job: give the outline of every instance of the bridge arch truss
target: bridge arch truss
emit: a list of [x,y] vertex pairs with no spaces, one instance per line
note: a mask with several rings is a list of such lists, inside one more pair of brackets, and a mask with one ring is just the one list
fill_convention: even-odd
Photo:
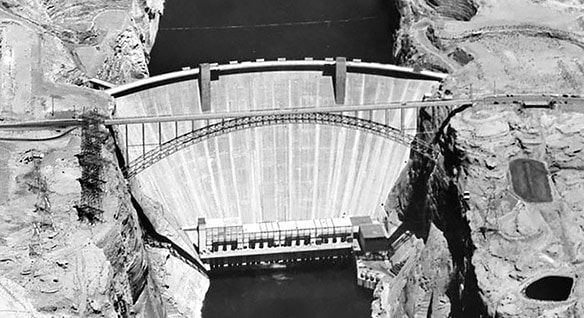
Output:
[[147,152],[129,163],[125,170],[125,174],[128,179],[133,178],[138,174],[161,160],[195,144],[214,137],[232,132],[251,128],[284,124],[321,124],[359,130],[385,138],[409,147],[413,150],[431,159],[434,157],[432,146],[396,128],[370,120],[340,114],[317,112],[313,113],[293,113],[247,116],[226,120],[197,129],[179,136],[162,144],[158,147]]

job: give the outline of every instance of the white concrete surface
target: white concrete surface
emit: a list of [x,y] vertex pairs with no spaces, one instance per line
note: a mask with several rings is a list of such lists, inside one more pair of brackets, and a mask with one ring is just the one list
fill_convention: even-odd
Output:
[[[218,136],[191,146],[164,159],[137,175],[147,195],[160,202],[168,214],[172,212],[183,226],[196,226],[198,217],[204,216],[208,218],[239,217],[244,223],[266,221],[339,217],[344,213],[348,215],[376,215],[409,156],[409,148],[386,139],[353,129],[317,124],[290,124],[252,128]],[[295,70],[222,75],[211,83],[211,112],[245,111],[249,110],[328,106],[335,105],[332,79],[318,71],[301,71]],[[117,116],[172,115],[201,113],[198,84],[196,78],[156,87],[116,98]],[[430,80],[411,80],[370,74],[348,73],[345,104],[352,105],[404,101],[418,101],[440,83]],[[361,112],[357,116],[400,127],[401,110]],[[158,124],[146,124],[147,151],[158,145]],[[141,144],[141,129],[138,125],[129,127],[129,144]],[[416,128],[416,109],[405,110],[405,128]],[[164,141],[174,138],[176,128],[172,122],[161,125]],[[185,123],[178,126],[178,135],[191,131],[191,124]],[[132,147],[131,159],[141,154],[142,148]],[[205,124],[197,123],[195,129]]]

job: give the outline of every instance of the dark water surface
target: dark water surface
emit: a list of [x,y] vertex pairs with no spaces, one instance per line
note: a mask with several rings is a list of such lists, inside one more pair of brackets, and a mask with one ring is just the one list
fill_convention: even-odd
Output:
[[340,263],[280,270],[257,271],[225,275],[218,277],[211,277],[211,284],[206,296],[203,308],[203,318],[221,318],[228,317],[251,318],[369,318],[372,298],[372,292],[356,285],[353,260],[344,263]]
[[348,1],[334,0],[167,0],[155,45],[151,53],[150,72],[154,75],[179,70],[185,66],[194,67],[201,63],[210,62],[226,63],[231,60],[254,60],[258,58],[273,59],[284,57],[288,59],[301,59],[305,57],[320,59],[327,57],[344,56],[350,59],[358,58],[364,61],[388,63],[392,62],[393,33],[399,26],[398,14],[391,0],[352,0]]

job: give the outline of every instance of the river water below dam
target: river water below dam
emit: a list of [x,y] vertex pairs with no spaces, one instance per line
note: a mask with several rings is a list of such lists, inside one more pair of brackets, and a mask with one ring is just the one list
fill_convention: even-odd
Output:
[[281,269],[258,270],[226,274],[219,276],[211,277],[211,284],[206,296],[203,308],[203,318],[237,317],[242,318],[301,318],[305,317],[318,318],[364,318],[369,317],[372,298],[371,291],[357,286],[356,282],[354,264],[352,258],[339,263],[315,265],[307,265],[293,268]]
[[328,57],[344,56],[350,59],[355,58],[370,62],[392,63],[393,34],[399,26],[399,15],[392,1],[380,0],[354,0],[350,1],[328,0],[221,0],[173,0],[165,2],[165,8],[149,65],[151,75],[156,75],[207,62],[227,63],[232,60],[244,61],[261,58],[272,59],[283,57],[289,59],[302,59],[306,57],[321,59]]

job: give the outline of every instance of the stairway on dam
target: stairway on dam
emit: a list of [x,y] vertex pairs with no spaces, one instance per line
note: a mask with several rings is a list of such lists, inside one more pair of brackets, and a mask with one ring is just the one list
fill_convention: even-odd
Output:
[[[161,160],[134,177],[144,193],[160,203],[167,213],[172,213],[182,227],[196,226],[198,217],[217,218],[238,218],[244,223],[325,218],[358,215],[376,215],[382,211],[381,205],[409,157],[409,147],[385,138],[355,129],[322,124],[288,123],[240,130],[219,135],[192,145]],[[115,113],[118,117],[180,115],[314,107],[329,107],[335,105],[335,83],[329,71],[330,65],[319,66],[311,67],[273,67],[212,72],[210,84],[210,106],[202,104],[201,87],[197,72],[183,70],[176,76],[166,74],[109,91],[115,98],[116,109]],[[436,88],[442,78],[438,74],[422,75],[411,70],[394,67],[395,71],[383,72],[350,68],[346,75],[344,105],[360,105],[407,101],[421,101],[424,95]],[[142,154],[142,146],[133,148],[144,137],[146,152],[159,146],[158,132],[165,141],[208,124],[204,122],[183,123],[145,124],[143,137],[139,126],[128,126],[129,162]],[[346,114],[415,132],[417,109],[394,109],[366,111]]]

